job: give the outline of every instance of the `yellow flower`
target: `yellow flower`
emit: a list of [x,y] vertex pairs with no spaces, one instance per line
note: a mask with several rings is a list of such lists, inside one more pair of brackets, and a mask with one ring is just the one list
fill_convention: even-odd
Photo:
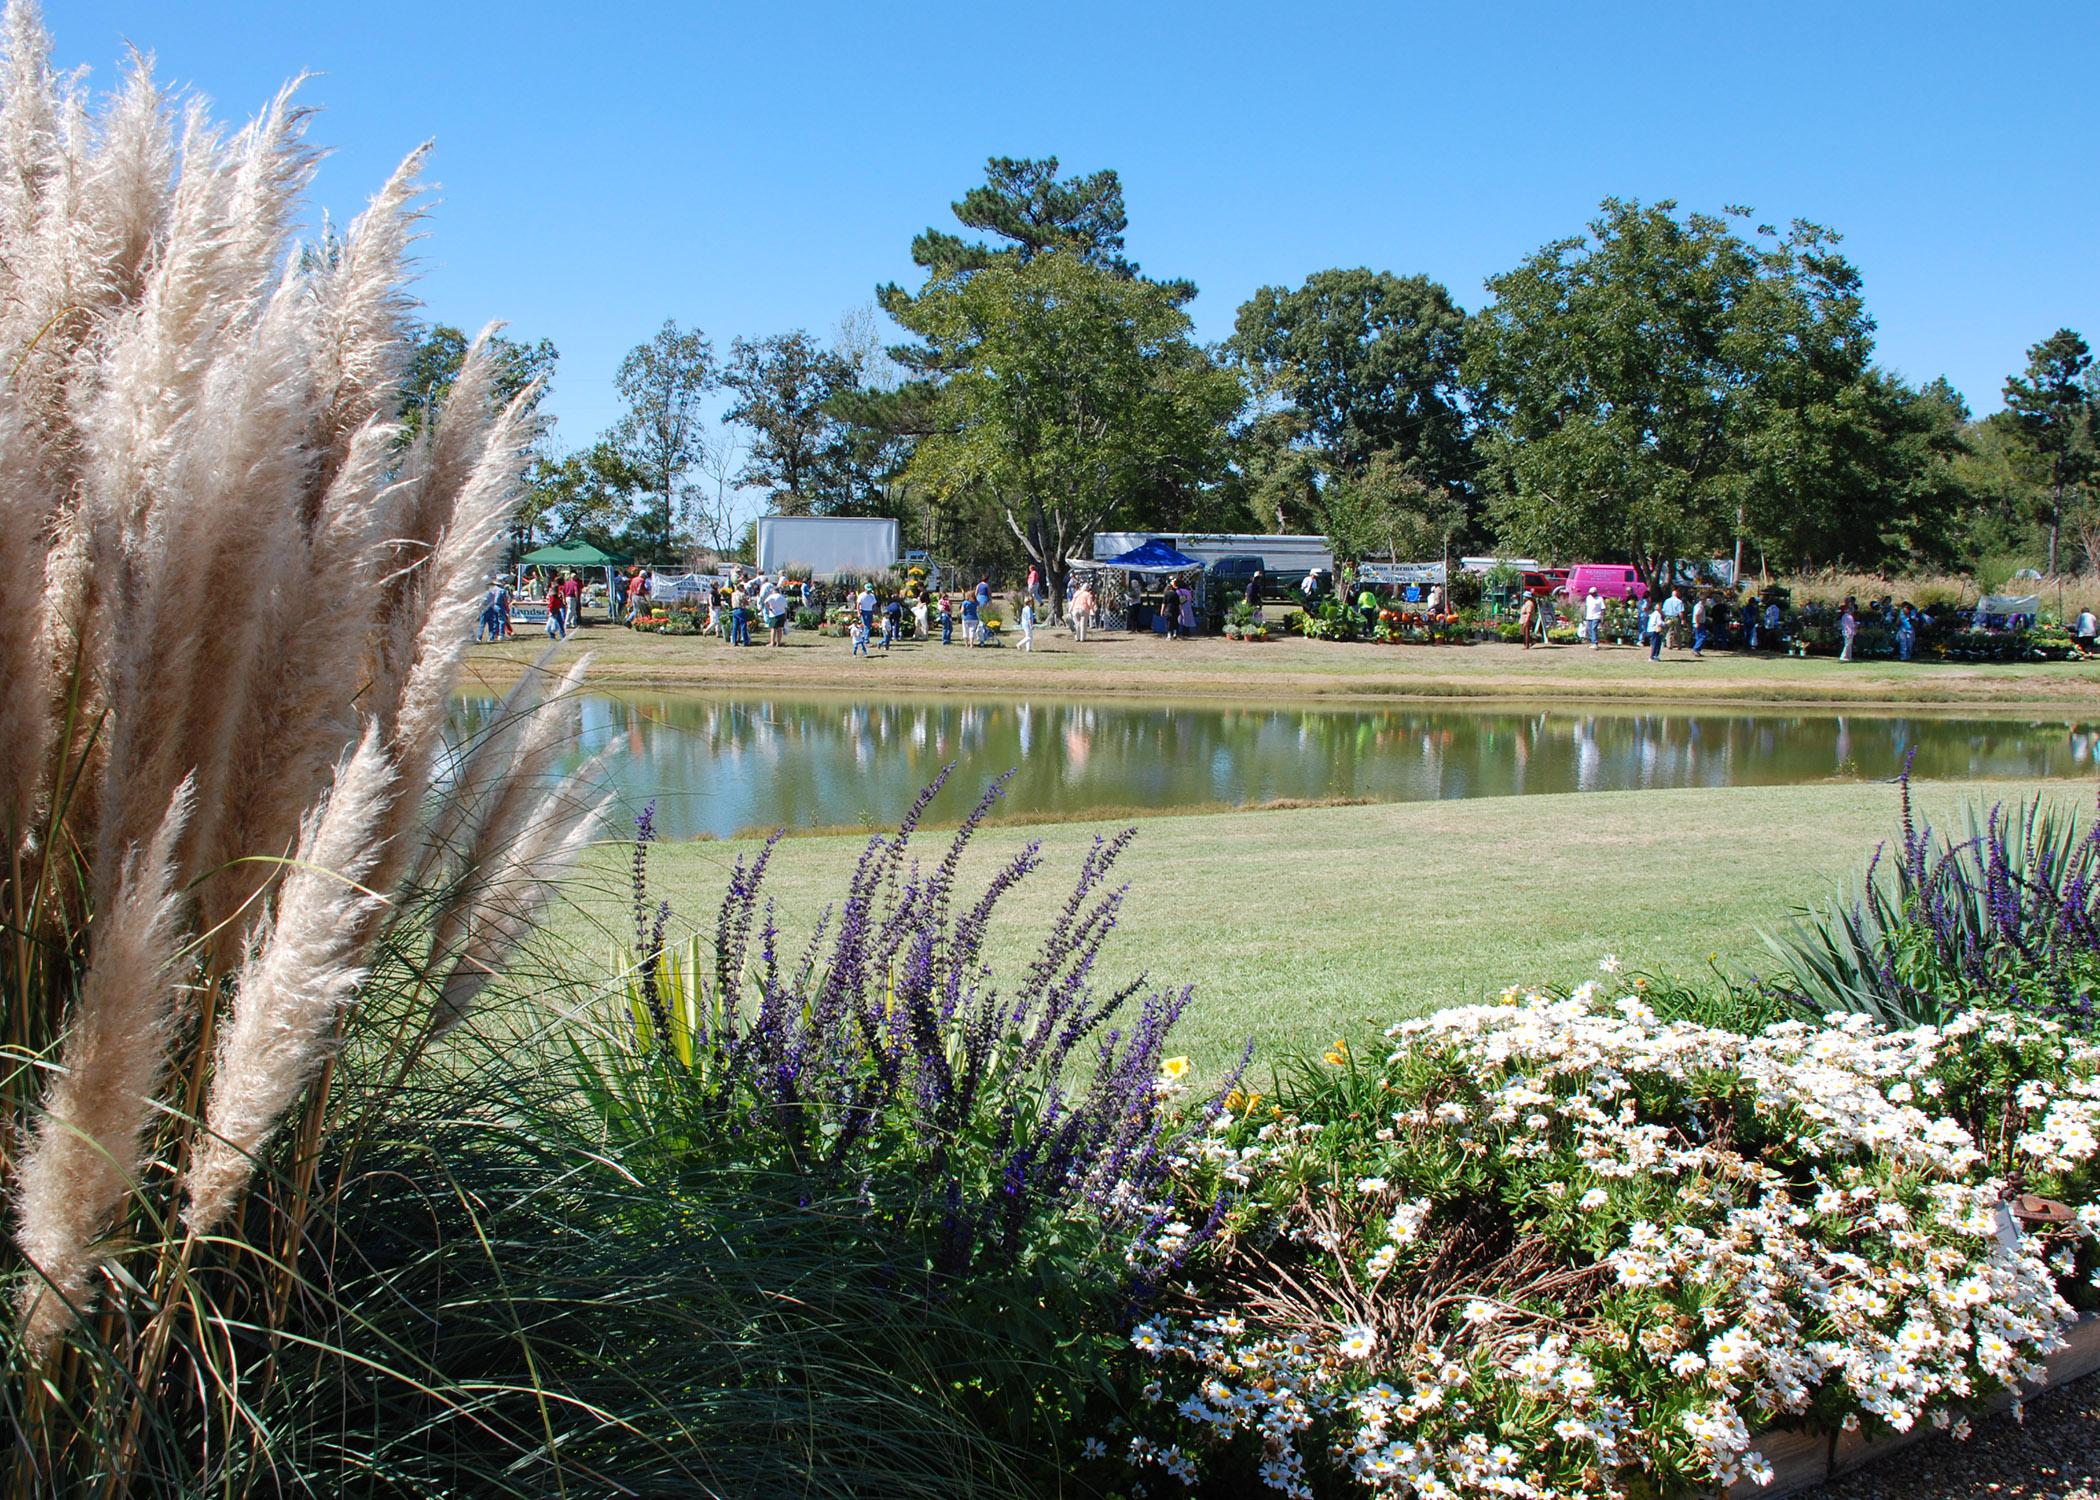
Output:
[[1338,1039],[1323,1056],[1323,1062],[1330,1066],[1340,1068],[1348,1063],[1349,1051],[1345,1040]]
[[1189,1059],[1183,1055],[1167,1059],[1162,1064],[1161,1073],[1164,1078],[1171,1080],[1179,1080],[1187,1074],[1190,1066]]
[[1259,1092],[1248,1093],[1236,1088],[1227,1095],[1225,1106],[1227,1110],[1236,1113],[1250,1113],[1260,1102],[1263,1096]]

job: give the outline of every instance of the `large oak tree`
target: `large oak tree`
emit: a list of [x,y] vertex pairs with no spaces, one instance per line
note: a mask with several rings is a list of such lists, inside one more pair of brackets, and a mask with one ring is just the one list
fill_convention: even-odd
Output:
[[1495,298],[1469,329],[1466,374],[1479,390],[1495,510],[1505,540],[1552,557],[1627,558],[1653,583],[1673,561],[1711,556],[1799,502],[1785,435],[1868,373],[1872,328],[1859,297],[1859,278],[1826,230],[1799,221],[1783,234],[1764,227],[1738,232],[1747,212],[1678,214],[1676,204],[1606,201],[1586,235],[1553,242],[1487,285]]
[[1306,440],[1330,471],[1341,477],[1357,475],[1379,454],[1395,457],[1422,483],[1462,493],[1471,474],[1460,371],[1466,316],[1443,286],[1428,278],[1352,269],[1317,272],[1298,288],[1262,287],[1240,308],[1228,350],[1244,369],[1257,395],[1279,398],[1301,415]]

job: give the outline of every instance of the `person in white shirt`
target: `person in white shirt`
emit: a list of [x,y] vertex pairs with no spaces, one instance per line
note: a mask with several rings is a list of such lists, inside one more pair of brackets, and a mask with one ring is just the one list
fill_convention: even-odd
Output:
[[1663,607],[1659,603],[1651,605],[1648,613],[1646,632],[1650,649],[1650,662],[1660,661],[1666,627]]
[[1605,603],[1595,586],[1590,586],[1584,603],[1583,624],[1583,636],[1593,651],[1600,649],[1601,623],[1605,614]]
[[1680,623],[1686,608],[1679,590],[1673,588],[1668,599],[1661,602],[1660,611],[1664,619],[1668,646],[1673,650],[1678,648]]
[[2096,618],[2094,611],[2089,607],[2082,610],[2077,618],[2074,634],[2089,646],[2100,636],[2100,618]]
[[1019,615],[1020,649],[1025,652],[1032,652],[1032,633],[1034,622],[1034,602],[1032,598],[1024,596]]

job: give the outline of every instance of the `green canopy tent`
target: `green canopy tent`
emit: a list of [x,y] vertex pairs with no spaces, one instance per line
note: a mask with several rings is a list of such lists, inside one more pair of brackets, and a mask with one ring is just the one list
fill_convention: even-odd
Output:
[[608,567],[625,564],[630,559],[608,553],[586,541],[543,546],[523,555],[519,560],[522,566],[568,568]]
[[618,620],[618,586],[612,570],[628,559],[607,552],[586,541],[543,546],[525,554],[519,560],[520,578],[525,567],[551,570],[568,569],[581,575],[588,569],[604,569],[608,598],[608,612],[616,624]]

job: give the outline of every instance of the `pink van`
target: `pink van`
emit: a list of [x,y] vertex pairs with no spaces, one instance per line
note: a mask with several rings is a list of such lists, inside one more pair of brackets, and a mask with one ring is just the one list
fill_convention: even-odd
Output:
[[1555,591],[1573,601],[1582,600],[1593,587],[1601,597],[1608,599],[1642,598],[1648,590],[1633,567],[1627,565],[1586,563],[1571,568],[1565,585]]

